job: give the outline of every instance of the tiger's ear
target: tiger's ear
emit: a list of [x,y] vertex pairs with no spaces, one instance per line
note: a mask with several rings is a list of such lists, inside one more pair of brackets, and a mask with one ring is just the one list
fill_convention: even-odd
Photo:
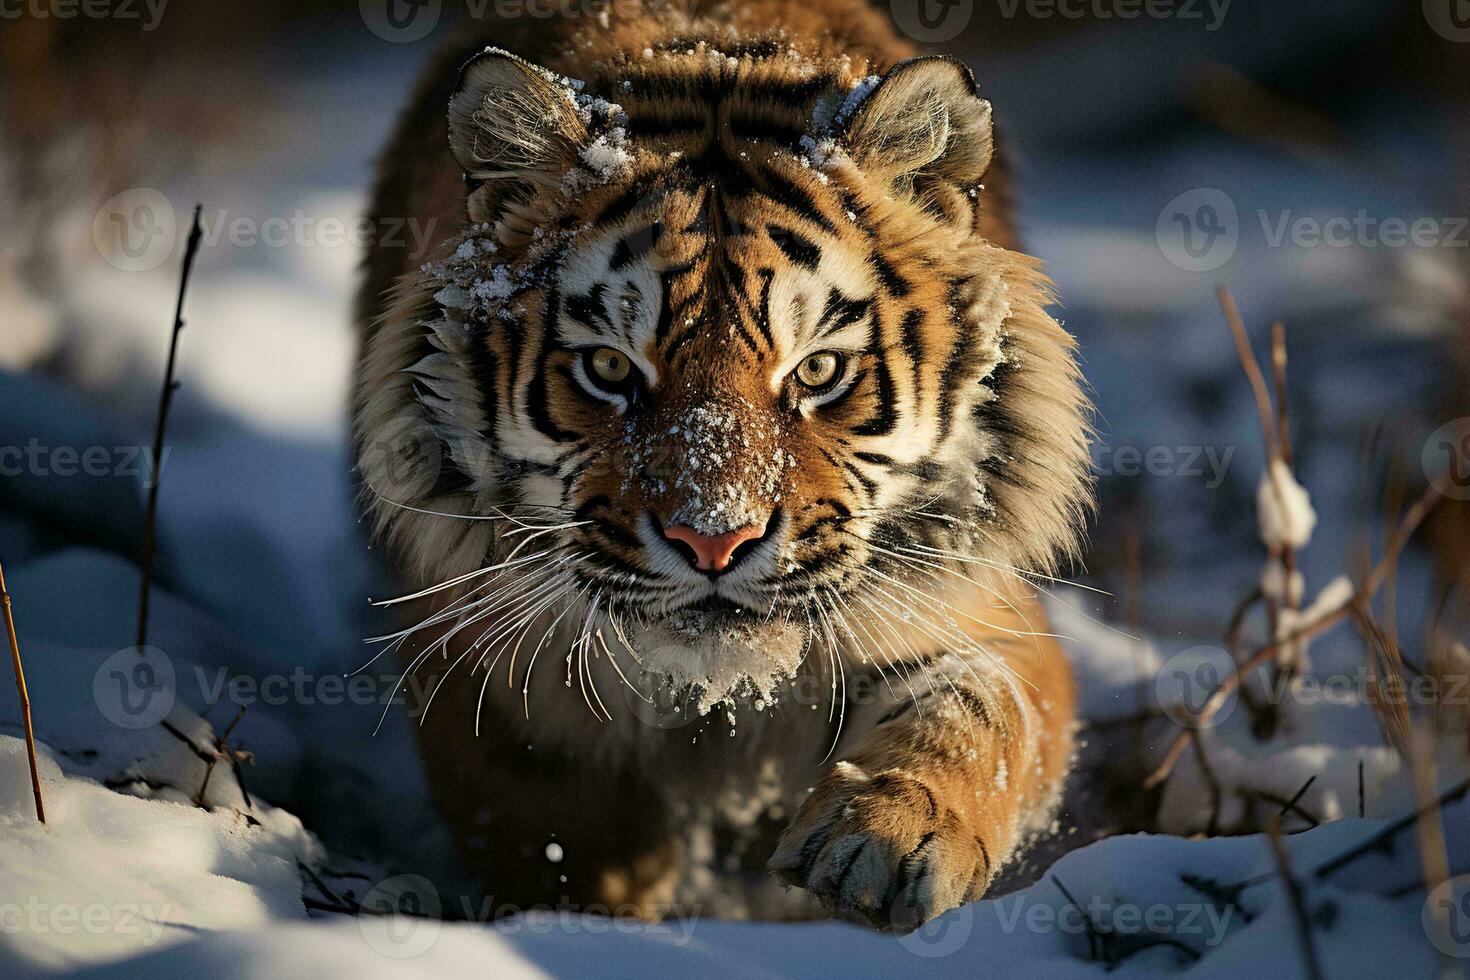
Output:
[[925,56],[899,63],[883,78],[852,115],[842,140],[850,157],[863,171],[898,182],[938,179],[966,189],[981,181],[991,161],[993,146],[991,105],[977,96],[975,80],[966,64],[945,56]]
[[450,102],[448,116],[451,149],[470,187],[469,216],[473,222],[493,222],[500,217],[508,200],[527,200],[543,189],[555,191],[587,142],[588,133],[569,90],[548,73],[506,51],[490,48],[470,60],[461,70],[458,86]]

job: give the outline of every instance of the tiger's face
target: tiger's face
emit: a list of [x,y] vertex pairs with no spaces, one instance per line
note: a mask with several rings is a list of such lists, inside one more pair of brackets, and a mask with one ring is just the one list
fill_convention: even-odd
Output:
[[497,51],[467,65],[450,115],[453,149],[469,180],[472,227],[428,278],[423,357],[410,371],[417,408],[396,420],[442,445],[441,470],[405,516],[421,524],[444,512],[504,519],[511,526],[461,524],[459,536],[412,542],[419,567],[433,580],[539,554],[576,599],[607,618],[649,671],[726,695],[792,673],[809,643],[853,615],[898,615],[915,569],[963,560],[1022,570],[1043,567],[1070,541],[1086,489],[1083,408],[1067,337],[1042,311],[1046,287],[1029,263],[978,235],[982,178],[990,157],[989,111],[963,67],[941,58],[905,63],[883,79],[853,80],[844,65],[792,66],[789,56],[723,55],[682,43],[649,58],[611,63],[592,90],[618,94],[616,105]]
[[[797,210],[751,187],[734,193],[731,179],[709,184],[696,168],[676,163],[632,213],[610,225],[593,214],[577,225],[596,230],[572,239],[548,297],[544,416],[531,440],[560,460],[555,478],[522,480],[518,495],[525,500],[554,500],[587,523],[569,532],[620,596],[654,616],[694,609],[711,621],[801,613],[817,597],[849,586],[865,562],[867,533],[883,514],[912,496],[915,465],[930,457],[937,436],[936,416],[914,379],[931,366],[904,350],[925,328],[919,307],[882,293],[873,248],[830,190],[788,155],[763,161],[810,197]],[[926,331],[932,344],[953,340],[942,321]],[[845,228],[814,210],[824,197]]]

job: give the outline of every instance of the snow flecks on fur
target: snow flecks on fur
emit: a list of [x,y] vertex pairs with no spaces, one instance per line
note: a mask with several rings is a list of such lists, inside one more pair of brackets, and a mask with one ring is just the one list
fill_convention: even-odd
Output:
[[[629,425],[624,438],[632,459],[628,480],[641,479],[652,496],[677,499],[668,523],[686,526],[700,533],[715,535],[754,525],[765,525],[773,507],[780,505],[788,472],[796,467],[796,459],[780,446],[775,425],[761,421],[760,413],[741,397],[728,397],[722,400],[695,404],[682,411],[673,422],[654,431]],[[668,454],[668,465],[660,465],[661,454]]]
[[699,715],[706,715],[718,707],[732,708],[747,704],[770,708],[776,704],[776,693],[798,674],[805,651],[802,635],[786,623],[751,614],[746,622],[728,622],[712,630],[707,617],[692,611],[683,616],[677,614],[645,628],[638,642],[640,664],[646,673],[643,679],[656,703],[691,702]]
[[623,107],[600,97],[576,95],[579,116],[590,131],[598,134],[580,150],[581,167],[570,170],[563,177],[561,188],[563,193],[569,196],[582,192],[588,187],[607,183],[625,177],[633,167],[634,157],[624,124],[626,120]]
[[877,75],[870,75],[856,82],[848,94],[838,111],[834,120],[835,125],[841,126],[846,124],[881,82],[881,77]]
[[[513,266],[502,261],[501,247],[494,238],[495,230],[487,224],[468,228],[452,253],[441,262],[425,265],[422,270],[436,289],[432,297],[439,308],[438,317],[425,322],[425,326],[434,331],[437,320],[459,325],[462,330],[469,330],[473,324],[511,316],[514,312],[513,300],[521,293],[540,284],[522,270],[525,262]],[[562,245],[560,236],[543,235],[535,243],[532,253],[538,257]]]

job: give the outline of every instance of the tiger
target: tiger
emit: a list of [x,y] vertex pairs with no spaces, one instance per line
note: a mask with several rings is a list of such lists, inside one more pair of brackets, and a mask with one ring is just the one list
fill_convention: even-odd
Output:
[[1039,261],[1019,251],[989,105],[964,62],[919,51],[862,0],[626,1],[551,20],[507,19],[470,23],[426,70],[382,158],[371,216],[434,222],[443,241],[427,259],[381,243],[369,250],[359,300],[360,342],[351,423],[364,516],[413,602],[392,642],[413,685],[412,711],[431,793],[462,863],[505,908],[570,907],[652,920],[673,914],[849,919],[901,934],[985,893],[1056,820],[1076,731],[1074,681],[1038,596],[1078,555],[1092,503],[1090,406],[1073,339],[1048,312],[1054,293]]

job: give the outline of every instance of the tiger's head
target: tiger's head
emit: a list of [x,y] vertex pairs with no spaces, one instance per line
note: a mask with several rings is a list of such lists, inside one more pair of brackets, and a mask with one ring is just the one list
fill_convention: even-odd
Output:
[[367,348],[355,415],[368,508],[410,574],[431,585],[497,567],[501,612],[520,617],[576,603],[579,617],[606,622],[650,674],[721,697],[762,688],[794,670],[812,638],[831,630],[839,608],[890,612],[917,568],[957,565],[967,577],[1045,571],[1073,551],[1089,497],[1086,406],[1069,336],[1044,312],[1050,292],[1034,261],[988,241],[980,232],[992,146],[991,112],[962,63],[936,56],[904,62],[877,78],[852,61],[805,57],[782,40],[722,48],[710,37],[605,59],[584,86],[491,48],[467,63],[449,109],[450,148],[466,179],[469,226],[402,293],[388,319],[408,326],[378,331]]

